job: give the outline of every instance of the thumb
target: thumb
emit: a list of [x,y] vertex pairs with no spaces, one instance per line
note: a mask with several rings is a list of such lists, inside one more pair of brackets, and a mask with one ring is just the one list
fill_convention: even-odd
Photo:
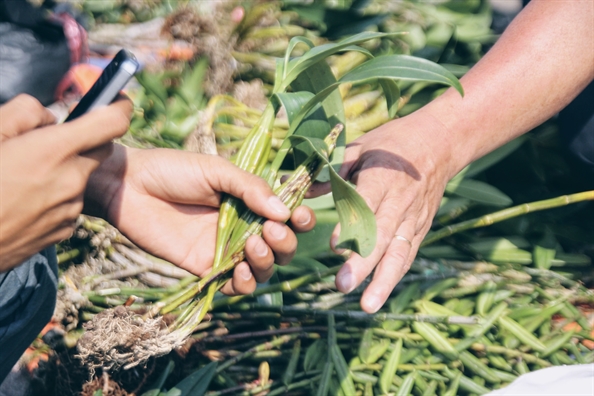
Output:
[[207,156],[210,163],[208,167],[209,172],[205,172],[205,176],[209,184],[214,190],[224,192],[242,200],[253,211],[259,215],[275,221],[287,221],[291,215],[290,211],[274,193],[265,180],[239,168],[227,160],[217,156]]
[[13,138],[19,135],[30,131],[56,122],[56,117],[51,111],[43,106],[38,100],[31,96],[25,94],[21,94],[0,107],[0,142]]

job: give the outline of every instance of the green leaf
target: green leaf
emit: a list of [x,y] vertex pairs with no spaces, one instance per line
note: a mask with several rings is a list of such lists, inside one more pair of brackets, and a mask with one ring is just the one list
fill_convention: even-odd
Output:
[[284,80],[286,77],[286,73],[290,57],[291,54],[297,45],[302,44],[307,45],[310,49],[314,47],[314,44],[308,38],[301,36],[296,36],[291,39],[286,50],[284,60],[282,77],[280,81]]
[[[294,134],[314,137],[322,139],[326,136],[332,127],[338,123],[345,124],[346,119],[342,102],[339,92],[328,91],[324,98],[316,101],[315,105],[310,107],[307,112],[303,112],[304,105],[310,102],[315,93],[336,82],[329,66],[324,63],[320,63],[313,66],[297,78],[292,85],[294,93],[278,93],[272,96],[272,100],[278,106],[283,105],[286,111],[290,127],[286,135],[287,139]],[[292,146],[285,141],[278,152],[271,166],[270,178],[274,178],[285,158]],[[341,166],[346,138],[346,134],[342,133],[337,142],[337,146],[331,158],[331,164],[337,169]],[[328,176],[319,176],[318,181],[329,181]]]
[[[327,167],[330,171],[332,191],[333,197],[341,226],[341,230],[338,242],[337,247],[354,251],[363,257],[367,257],[374,250],[376,239],[376,220],[374,214],[363,199],[356,191],[356,190],[339,176],[332,167]],[[322,160],[327,161],[324,148],[326,144],[318,139],[295,135],[289,138],[289,141],[296,141],[303,142],[303,147],[307,148],[306,153],[309,155],[315,152]]]
[[534,265],[538,268],[549,269],[553,264],[558,253],[562,255],[563,249],[559,244],[554,234],[549,227],[545,227],[543,237],[537,242],[533,252]]
[[374,58],[374,55],[368,50],[362,47],[356,45],[352,45],[342,49],[338,52],[350,52],[352,51],[361,53],[365,55],[370,58]]
[[519,148],[526,140],[527,136],[522,136],[515,139],[473,162],[466,167],[453,178],[455,179],[461,177],[468,178],[476,175],[497,163]]
[[520,236],[509,236],[507,237],[483,237],[474,242],[469,243],[468,245],[472,250],[483,254],[499,250],[509,250],[529,248],[531,246],[529,241]]
[[347,249],[356,252],[363,257],[369,256],[375,247],[377,229],[375,216],[362,197],[358,194],[354,188],[345,181],[330,167],[330,173],[331,185],[336,208],[338,213],[341,226],[341,231],[336,248]]
[[368,364],[369,357],[372,344],[373,340],[373,328],[368,328],[364,330],[364,331],[360,341],[358,353],[359,357],[363,363]]
[[301,349],[301,340],[297,339],[294,344],[290,359],[286,369],[283,375],[282,380],[283,384],[287,386],[292,382],[296,370],[300,355]]
[[390,118],[394,118],[398,109],[400,98],[400,90],[397,83],[393,80],[387,79],[380,79],[378,80],[382,88],[387,103],[388,113]]
[[279,91],[284,91],[303,72],[315,64],[328,57],[350,46],[358,44],[372,39],[393,36],[400,33],[382,33],[362,32],[336,43],[330,43],[317,46],[313,48],[300,57],[292,60],[288,63],[286,71],[286,77],[279,86]]
[[464,210],[470,206],[470,200],[463,198],[449,198],[445,197],[442,199],[442,203],[436,215],[436,218],[453,213]]
[[167,392],[166,396],[201,396],[205,394],[208,388],[208,386],[216,371],[217,362],[211,362],[202,368],[194,372],[180,382]]
[[203,96],[203,82],[208,66],[208,62],[207,58],[200,58],[193,67],[192,69],[188,69],[188,75],[184,76],[182,84],[179,87],[179,95],[184,98],[187,103],[195,108],[201,107],[201,103]]
[[280,82],[281,82],[283,78],[283,74],[285,73],[285,67],[283,61],[284,60],[280,58],[276,58],[275,64],[274,83],[273,92],[278,92],[280,86]]
[[[394,83],[387,83],[386,80],[399,80],[425,83],[429,82],[446,84],[455,88],[463,95],[463,90],[457,78],[450,72],[441,66],[430,61],[405,55],[389,55],[375,58],[362,64],[343,76],[339,81],[326,84],[323,88],[316,91],[316,95],[311,98],[292,119],[288,134],[293,133],[299,123],[322,101],[332,103],[337,100],[343,101],[339,98],[329,96],[339,94],[336,90],[339,84],[347,82],[358,84],[372,80],[379,79],[386,96],[390,113],[394,113],[400,95],[396,88]],[[311,79],[315,80],[316,76],[312,74]],[[309,91],[314,92],[310,89],[301,89]]]
[[327,256],[332,253],[329,242],[334,229],[339,220],[337,210],[318,210],[316,213],[316,225],[313,230],[306,233],[297,234],[298,241],[296,257],[306,257],[308,258],[322,256]]
[[393,344],[393,347],[385,364],[380,375],[380,388],[384,393],[388,393],[391,385],[392,384],[392,380],[397,371],[398,363],[399,365],[402,348],[403,341],[401,337],[397,342]]
[[395,79],[405,81],[423,81],[443,84],[454,87],[463,96],[463,89],[459,81],[453,74],[443,67],[433,62],[420,58],[404,55],[388,55],[374,58],[358,66],[343,76],[340,80],[341,83],[348,82],[355,82],[360,83],[379,78],[390,79]]
[[333,199],[331,193],[326,194],[315,198],[305,199],[302,204],[312,209],[312,210],[331,209],[335,208],[334,200]]
[[[290,279],[318,271],[324,271],[329,268],[317,260],[307,257],[301,256],[295,256],[288,265],[284,266],[276,266],[276,271],[281,279]],[[327,241],[324,241],[324,244],[327,245]]]
[[[302,117],[297,121],[298,115],[291,121],[291,125],[287,135],[294,133],[300,135],[324,138],[332,127],[339,123],[346,125],[346,117],[344,111],[343,102],[339,92],[335,90],[326,95],[325,99],[318,101],[322,103],[322,110],[313,112],[306,117]],[[330,85],[337,82],[329,66],[324,62],[319,62],[299,75],[291,85],[291,88],[295,91],[307,91],[316,94],[322,91]],[[346,126],[344,131],[339,137],[336,146],[330,160],[331,165],[337,172],[343,163],[344,153],[344,149],[346,142]],[[328,126],[318,122],[314,125],[300,125],[304,118],[307,120],[324,120],[328,122]],[[324,170],[318,177],[318,181],[324,182],[329,181],[329,174]]]
[[327,155],[328,147],[324,141],[324,140],[318,138],[296,135],[287,138],[293,148],[299,147],[305,156],[309,156],[314,153],[326,161],[328,160]]
[[534,247],[533,254],[533,259],[534,263],[537,268],[546,269],[550,269],[551,265],[556,254],[556,250],[554,249],[546,248],[538,245]]
[[314,370],[319,362],[327,353],[327,344],[326,340],[317,339],[307,348],[304,359],[303,364],[304,371],[307,372]]
[[142,394],[141,396],[157,396],[161,393],[161,389],[162,389],[168,376],[170,375],[173,370],[175,366],[174,361],[170,360],[166,368],[165,368],[152,386],[151,389]]
[[484,204],[489,205],[503,207],[508,206],[514,202],[509,197],[498,189],[486,183],[471,179],[450,180],[446,187],[446,192]]

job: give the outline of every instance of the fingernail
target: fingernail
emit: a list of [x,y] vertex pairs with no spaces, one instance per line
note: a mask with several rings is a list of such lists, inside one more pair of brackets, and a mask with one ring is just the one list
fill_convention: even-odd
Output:
[[257,255],[261,257],[263,257],[267,256],[268,252],[268,248],[265,242],[261,239],[259,239],[256,243],[254,247],[254,250]]
[[242,266],[238,268],[239,272],[239,276],[244,280],[249,280],[252,278],[252,274],[250,268],[247,266]]
[[372,294],[370,294],[365,300],[365,304],[370,312],[373,313],[377,312],[381,307],[382,306],[382,302],[378,295]]
[[354,276],[348,267],[347,269],[337,275],[336,279],[336,283],[339,290],[345,293],[350,293],[356,286],[356,281]]
[[284,216],[286,217],[290,216],[290,211],[277,196],[271,196],[268,200],[268,204],[270,208],[279,214]]
[[285,225],[277,222],[274,222],[270,228],[270,232],[275,239],[281,240],[285,238],[287,234],[286,228]]

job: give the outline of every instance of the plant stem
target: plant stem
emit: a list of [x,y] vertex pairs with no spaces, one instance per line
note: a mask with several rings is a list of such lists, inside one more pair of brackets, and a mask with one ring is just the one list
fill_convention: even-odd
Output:
[[310,338],[319,338],[319,335],[314,333],[301,333],[297,334],[284,335],[276,339],[256,346],[220,364],[217,368],[217,373],[219,373],[243,359],[249,357],[258,352],[269,350],[280,346],[300,337],[304,336]]
[[63,252],[57,255],[57,260],[58,264],[62,264],[70,261],[76,258],[81,254],[81,250],[79,249],[71,249],[73,250]]
[[481,351],[492,352],[498,354],[505,355],[508,357],[520,357],[525,361],[529,363],[535,363],[543,367],[549,367],[553,364],[545,360],[541,359],[536,356],[513,349],[509,349],[502,346],[479,344],[481,343],[474,343],[469,347],[475,351],[483,352]]
[[336,266],[323,271],[316,271],[310,274],[294,279],[290,281],[286,281],[268,286],[259,288],[251,294],[247,295],[241,295],[222,298],[213,302],[212,307],[215,308],[235,304],[247,298],[251,298],[266,294],[277,292],[290,292],[304,285],[319,281],[328,276],[336,274],[341,267],[342,266]]
[[284,334],[288,334],[310,332],[316,331],[323,332],[327,332],[327,327],[323,326],[307,326],[303,327],[299,327],[283,328],[272,330],[267,330],[243,333],[228,335],[222,337],[220,336],[215,336],[203,339],[204,342],[215,341],[226,341],[239,339],[272,336]]
[[594,190],[569,195],[565,195],[551,199],[522,204],[473,219],[462,222],[457,224],[451,225],[429,234],[422,243],[421,247],[429,245],[439,240],[457,233],[471,229],[485,227],[502,221],[533,212],[554,208],[588,200],[594,200]]
[[471,325],[479,323],[480,318],[472,316],[439,316],[420,314],[395,314],[382,312],[374,314],[370,314],[360,311],[330,310],[318,310],[298,307],[286,306],[272,306],[256,304],[237,304],[234,308],[238,310],[255,310],[312,316],[324,316],[333,315],[340,318],[346,318],[358,320],[382,322],[388,320],[410,321],[432,323],[455,324]]

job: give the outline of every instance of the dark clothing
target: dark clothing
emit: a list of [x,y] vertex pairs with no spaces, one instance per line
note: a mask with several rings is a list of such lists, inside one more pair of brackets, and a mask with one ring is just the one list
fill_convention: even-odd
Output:
[[572,154],[574,155],[594,173],[594,83],[591,83],[565,109],[560,112],[558,122],[559,120],[560,135],[562,140]]
[[55,247],[52,246],[33,256],[19,266],[0,274],[0,384],[2,382],[25,350],[38,335],[52,317],[55,305],[58,285],[57,276],[57,263]]

